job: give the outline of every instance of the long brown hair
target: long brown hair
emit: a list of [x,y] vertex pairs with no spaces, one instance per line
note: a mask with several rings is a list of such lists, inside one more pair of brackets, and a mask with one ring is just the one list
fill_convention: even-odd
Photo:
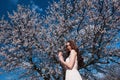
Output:
[[[77,53],[78,66],[78,70],[79,69],[84,66],[83,57],[82,59],[81,53],[80,53],[78,48],[73,40],[70,40],[66,42],[70,43],[71,48],[75,50]],[[70,53],[70,52],[66,47],[67,57]]]

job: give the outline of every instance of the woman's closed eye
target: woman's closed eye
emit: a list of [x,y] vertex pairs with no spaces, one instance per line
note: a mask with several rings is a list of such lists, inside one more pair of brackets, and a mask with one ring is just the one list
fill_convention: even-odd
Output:
[[67,47],[71,45],[66,45],[66,47]]

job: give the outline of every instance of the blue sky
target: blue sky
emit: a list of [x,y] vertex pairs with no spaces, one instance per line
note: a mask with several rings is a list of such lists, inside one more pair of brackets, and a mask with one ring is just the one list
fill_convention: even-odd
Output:
[[[30,6],[34,9],[36,9],[40,11],[38,12],[45,13],[45,9],[49,6],[49,1],[51,4],[53,0],[5,0],[0,0],[0,17],[1,19],[2,15],[4,15],[6,19],[7,15],[7,12],[12,12],[12,11],[17,9],[17,4],[24,5],[32,5]],[[15,72],[10,72],[8,73],[0,74],[0,80],[9,80],[18,79],[18,75],[21,73],[17,74],[15,74]],[[116,46],[115,44],[116,47],[120,48],[120,44],[119,42]],[[98,75],[103,76],[101,73],[97,73],[99,74],[95,73],[97,77]],[[55,1],[60,1],[58,0],[54,0]],[[94,72],[96,72],[95,70]]]
[[[34,9],[36,9],[43,14],[45,13],[45,9],[48,7],[49,3],[52,3],[54,1],[52,0],[0,0],[0,19],[4,14],[5,19],[7,19],[7,12],[10,12],[11,14],[12,11],[17,9],[17,6],[18,4],[23,5],[29,5]],[[17,74],[15,74],[17,73],[13,71],[13,72],[6,73],[0,74],[0,80],[16,80],[17,79],[18,80],[18,75],[21,73]],[[60,1],[58,0],[53,0],[56,1]],[[1,72],[1,68],[0,70]]]
[[[52,0],[0,0],[0,18],[1,18],[3,14],[5,18],[6,16],[7,18],[7,12],[12,12],[12,11],[17,9],[17,4],[24,5],[29,5],[33,7],[33,9],[37,9],[38,10],[42,13],[44,13],[45,9],[48,7],[49,3],[52,3],[54,1]],[[56,1],[60,1],[58,0],[53,0]]]

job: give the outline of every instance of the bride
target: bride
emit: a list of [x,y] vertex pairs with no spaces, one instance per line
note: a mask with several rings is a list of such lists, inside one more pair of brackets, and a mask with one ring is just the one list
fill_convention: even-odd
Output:
[[66,69],[65,76],[65,80],[82,80],[82,78],[80,74],[79,75],[78,67],[82,66],[83,64],[83,59],[79,53],[79,51],[77,47],[74,42],[75,41],[69,40],[71,41],[67,41],[66,46],[66,52],[69,54],[67,58],[66,57],[66,61],[65,62],[61,51],[58,53],[58,56],[61,63],[65,68]]

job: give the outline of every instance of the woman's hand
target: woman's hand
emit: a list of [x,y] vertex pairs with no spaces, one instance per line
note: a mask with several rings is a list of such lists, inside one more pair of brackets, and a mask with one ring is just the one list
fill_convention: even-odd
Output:
[[60,61],[62,62],[64,60],[63,57],[63,53],[61,52],[59,52],[58,55]]
[[62,52],[58,52],[58,57],[60,57],[64,54]]
[[64,62],[63,53],[62,52],[58,52],[58,56],[59,60],[64,68],[67,69],[67,67],[63,64]]

